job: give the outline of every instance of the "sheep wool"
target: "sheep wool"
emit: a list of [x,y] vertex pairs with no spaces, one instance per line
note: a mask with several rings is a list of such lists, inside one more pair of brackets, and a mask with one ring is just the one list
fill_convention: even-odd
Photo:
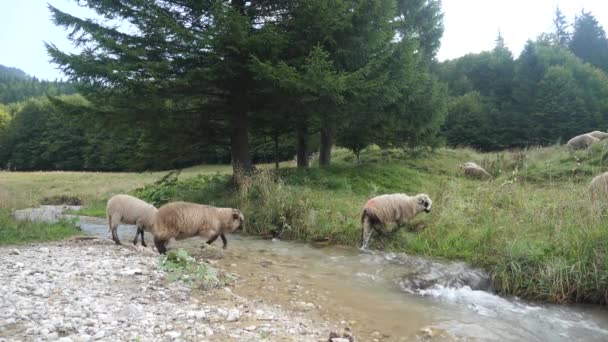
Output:
[[590,184],[589,189],[590,194],[592,202],[595,202],[601,199],[608,200],[608,172],[607,172],[593,178]]
[[121,244],[116,229],[121,224],[133,224],[137,226],[137,231],[133,243],[137,244],[138,237],[141,236],[143,246],[146,246],[144,239],[144,231],[152,232],[154,225],[155,216],[157,209],[152,205],[142,200],[132,196],[124,194],[120,194],[112,197],[108,200],[106,210],[109,228],[112,234],[112,238],[116,244]]
[[484,179],[488,179],[493,177],[484,169],[480,166],[475,163],[471,162],[468,162],[463,165],[464,171],[465,176],[475,178]]
[[588,134],[584,134],[574,137],[567,142],[567,146],[574,149],[581,149],[586,148],[595,143],[600,141],[599,139],[592,136]]
[[594,132],[586,133],[589,135],[600,140],[604,140],[604,139],[608,138],[608,133],[599,131],[592,131]]
[[223,248],[227,247],[226,233],[231,233],[238,229],[242,228],[244,217],[240,210],[231,208],[219,208],[211,206],[185,202],[173,202],[160,207],[156,215],[154,234],[154,240],[159,253],[164,254],[166,251],[166,243],[172,238],[180,240],[196,236],[204,237],[210,239],[206,242],[210,244],[221,236],[223,243]]
[[365,251],[368,247],[372,232],[374,230],[381,234],[386,234],[385,225],[395,223],[401,226],[408,222],[418,214],[424,211],[428,213],[431,211],[432,201],[428,195],[424,194],[419,194],[415,196],[408,196],[407,194],[400,193],[396,194],[386,194],[375,197],[368,200],[363,209],[361,220],[362,224],[361,241],[361,249]]

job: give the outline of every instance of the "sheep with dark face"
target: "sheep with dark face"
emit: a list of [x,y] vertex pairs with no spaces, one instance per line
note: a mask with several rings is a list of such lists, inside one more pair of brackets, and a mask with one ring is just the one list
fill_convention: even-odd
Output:
[[152,232],[154,225],[154,219],[157,209],[152,205],[144,201],[132,196],[124,194],[120,194],[112,197],[108,200],[106,210],[109,228],[112,234],[112,238],[116,244],[121,244],[117,232],[117,227],[121,224],[134,224],[138,228],[133,243],[137,245],[138,237],[141,235],[142,245],[146,246],[144,239],[144,231]]
[[600,141],[599,139],[595,137],[588,134],[583,134],[578,136],[574,137],[567,142],[567,146],[574,149],[581,149],[586,148],[592,145],[592,144]]
[[432,206],[432,201],[428,195],[424,194],[419,194],[415,196],[409,196],[405,194],[400,193],[396,194],[388,194],[382,195],[369,199],[365,205],[361,217],[362,228],[361,235],[361,250],[367,250],[373,229],[382,235],[386,234],[385,225],[395,223],[401,226],[413,219],[418,214],[422,212],[430,213]]
[[166,251],[166,244],[172,238],[180,240],[196,236],[200,236],[208,239],[207,243],[211,244],[219,237],[221,237],[224,250],[227,246],[227,241],[225,234],[234,232],[236,230],[242,228],[244,217],[240,210],[231,208],[219,208],[211,206],[185,202],[173,202],[160,207],[156,215],[154,231],[154,241],[158,251],[163,255]]

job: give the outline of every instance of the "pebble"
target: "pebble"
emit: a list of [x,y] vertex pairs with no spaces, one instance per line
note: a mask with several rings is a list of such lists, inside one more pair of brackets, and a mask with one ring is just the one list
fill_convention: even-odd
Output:
[[[93,239],[74,242],[49,243],[5,249],[4,254],[18,255],[18,262],[13,258],[0,258],[0,277],[3,281],[0,297],[0,325],[19,324],[20,328],[10,339],[33,341],[49,340],[65,342],[110,341],[138,340],[145,341],[197,341],[212,338],[219,340],[244,340],[282,340],[289,339],[291,334],[304,334],[301,340],[315,340],[330,331],[328,322],[314,322],[298,313],[265,302],[238,296],[228,287],[211,291],[223,291],[215,302],[213,294],[204,300],[193,294],[197,291],[180,282],[167,282],[167,276],[159,267],[157,254],[152,252],[124,252],[127,247],[116,246],[111,240]],[[223,323],[251,320],[266,321],[273,320],[272,324],[249,325],[244,328],[236,325]]]
[[238,321],[240,317],[240,313],[239,310],[235,309],[230,309],[232,310],[229,310],[226,316],[226,320],[229,322],[234,322]]

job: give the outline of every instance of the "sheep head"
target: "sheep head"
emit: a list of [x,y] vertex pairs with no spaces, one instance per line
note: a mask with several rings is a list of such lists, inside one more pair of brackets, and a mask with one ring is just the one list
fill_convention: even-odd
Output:
[[232,209],[232,214],[231,231],[234,232],[235,230],[242,229],[243,224],[244,220],[244,216],[240,210],[238,209]]
[[418,212],[423,211],[427,213],[431,212],[432,205],[432,201],[428,195],[424,194],[417,194],[416,197],[418,201],[419,208]]

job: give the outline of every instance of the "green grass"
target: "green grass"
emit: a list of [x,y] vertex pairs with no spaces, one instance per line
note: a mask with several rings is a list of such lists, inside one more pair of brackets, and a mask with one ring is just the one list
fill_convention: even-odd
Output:
[[[13,172],[0,171],[0,209],[19,209],[36,206],[45,198],[59,196],[74,196],[82,199],[85,206],[99,206],[98,202],[104,202],[113,195],[126,192],[130,192],[146,184],[152,183],[168,172],[118,173],[88,172]],[[180,175],[180,179],[186,179],[201,174],[228,173],[232,170],[229,165],[205,165],[184,169]]]
[[6,245],[23,244],[37,242],[41,242],[64,239],[64,238],[79,234],[80,231],[70,222],[60,222],[55,224],[37,223],[25,221],[17,221],[13,219],[7,211],[0,210],[0,245]]
[[[367,198],[383,193],[404,192],[409,194],[428,193],[434,201],[432,214],[419,214],[410,227],[426,226],[423,230],[404,229],[387,238],[375,237],[371,247],[453,260],[463,260],[484,268],[493,276],[498,292],[544,301],[606,303],[608,299],[608,222],[603,206],[590,204],[587,186],[593,176],[608,169],[604,164],[605,144],[598,144],[587,150],[573,152],[562,146],[507,152],[482,154],[468,149],[425,151],[382,150],[372,147],[362,153],[362,164],[357,164],[351,154],[341,148],[334,152],[333,167],[302,170],[287,167],[278,173],[264,172],[244,181],[240,191],[234,190],[228,177],[217,176],[211,180],[209,176],[145,188],[142,196],[160,188],[162,192],[174,191],[171,198],[218,205],[239,207],[245,212],[247,232],[258,235],[278,235],[283,238],[310,241],[330,239],[333,243],[357,246],[360,236],[360,211]],[[487,168],[496,178],[490,181],[480,181],[464,178],[458,165],[467,161],[474,161]]]
[[[592,177],[608,170],[608,146],[600,142],[587,150],[571,151],[562,146],[483,154],[470,149],[408,150],[383,150],[372,146],[361,153],[361,163],[357,163],[353,154],[343,149],[334,150],[332,167],[300,170],[284,165],[279,172],[266,170],[244,180],[238,191],[233,188],[228,166],[196,167],[162,183],[154,183],[166,173],[142,174],[79,174],[55,176],[42,181],[37,174],[15,174],[9,196],[16,197],[24,188],[26,193],[41,186],[54,191],[38,191],[35,198],[60,194],[80,196],[87,206],[84,213],[103,217],[107,198],[112,193],[129,192],[158,205],[174,200],[184,200],[220,206],[238,207],[245,212],[247,233],[258,235],[277,235],[282,238],[306,241],[327,240],[337,244],[357,246],[360,238],[360,211],[367,198],[383,193],[404,192],[410,194],[425,192],[434,200],[432,213],[419,215],[411,224],[411,228],[424,225],[424,229],[403,229],[386,238],[372,238],[372,248],[404,252],[432,257],[465,261],[490,271],[499,292],[542,301],[608,303],[608,221],[605,204],[591,204],[587,188]],[[489,182],[464,178],[459,164],[472,160],[486,168],[495,178]]]

